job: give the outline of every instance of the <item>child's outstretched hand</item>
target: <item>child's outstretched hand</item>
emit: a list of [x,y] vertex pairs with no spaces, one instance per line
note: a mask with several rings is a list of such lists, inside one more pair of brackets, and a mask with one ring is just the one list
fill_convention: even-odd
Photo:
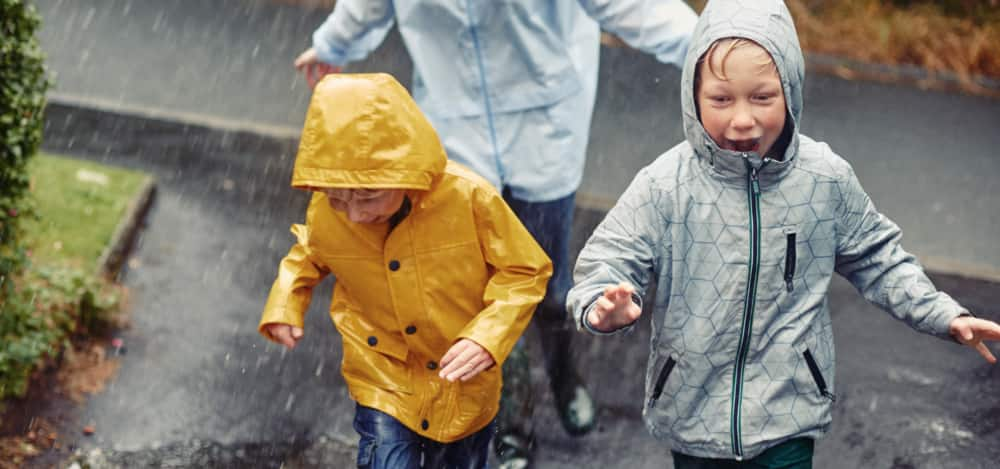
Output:
[[278,342],[284,345],[289,349],[293,349],[304,335],[303,329],[299,327],[295,327],[287,324],[275,323],[271,323],[264,326],[267,332]]
[[440,361],[441,369],[439,373],[440,377],[452,382],[456,380],[467,381],[481,372],[494,365],[495,361],[489,352],[472,340],[462,338],[451,347]]
[[950,324],[950,334],[962,343],[977,350],[986,360],[992,364],[998,362],[989,349],[983,342],[985,340],[996,341],[1000,341],[1000,325],[992,321],[977,318],[969,316],[961,316],[954,319]]
[[325,75],[333,73],[340,73],[341,67],[333,66],[319,61],[318,56],[314,48],[310,47],[296,58],[294,62],[294,67],[299,71],[303,73],[311,90]]
[[631,298],[635,290],[633,286],[626,282],[606,287],[604,291],[604,295],[596,300],[595,307],[590,310],[587,320],[592,328],[601,331],[612,331],[629,325],[636,321],[641,314],[641,309]]

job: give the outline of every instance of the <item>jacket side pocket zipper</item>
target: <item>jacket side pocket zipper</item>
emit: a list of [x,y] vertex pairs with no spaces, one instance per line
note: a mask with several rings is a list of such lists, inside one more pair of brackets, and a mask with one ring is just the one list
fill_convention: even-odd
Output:
[[795,273],[796,259],[796,233],[792,232],[788,232],[786,235],[786,249],[784,277],[787,292],[793,292],[793,278]]
[[661,395],[666,382],[673,369],[676,364],[676,362],[672,356],[668,356],[666,363],[663,366],[660,371],[653,389],[653,393],[650,397],[649,403],[649,407],[653,407],[658,399]]
[[826,382],[820,371],[820,370],[810,350],[806,349],[803,354],[810,372],[819,390],[820,394],[828,398],[832,401],[836,400],[835,396],[828,390]]

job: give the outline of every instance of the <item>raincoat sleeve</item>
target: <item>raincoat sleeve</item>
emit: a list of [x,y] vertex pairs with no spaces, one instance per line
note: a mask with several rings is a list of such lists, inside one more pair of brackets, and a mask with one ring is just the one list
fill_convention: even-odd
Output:
[[567,307],[572,313],[578,329],[601,335],[629,330],[633,325],[609,332],[595,330],[586,321],[587,315],[606,287],[624,282],[631,284],[637,289],[632,299],[641,307],[641,300],[654,270],[656,261],[655,252],[668,252],[664,237],[667,227],[659,205],[652,195],[652,182],[645,168],[636,177],[594,232],[578,256],[574,272],[575,283],[567,297]]
[[313,46],[322,62],[337,66],[342,66],[354,61],[362,60],[379,46],[394,23],[394,9],[390,0],[338,0],[334,10],[321,26],[313,34]]
[[679,68],[683,65],[690,39],[697,22],[697,15],[683,0],[579,0],[580,4],[590,17],[597,21],[603,29],[614,34],[633,47],[653,55],[661,62],[676,64]]
[[938,291],[914,256],[903,250],[900,243],[901,231],[896,224],[878,212],[852,170],[841,183],[842,198],[837,225],[837,246],[836,271],[850,281],[865,298],[917,330],[946,339],[953,339],[949,332],[949,327],[952,320],[961,315],[968,315],[967,311],[946,293]]
[[554,271],[549,258],[497,192],[491,189],[475,189],[473,199],[479,242],[486,262],[493,272],[484,289],[483,296],[485,308],[464,327],[458,337],[473,340],[489,352],[497,364],[502,364],[527,326],[537,305],[543,299],[548,281]]
[[296,236],[298,240],[279,265],[278,275],[273,284],[258,327],[259,332],[270,340],[274,340],[266,331],[263,326],[270,323],[287,324],[298,327],[303,327],[305,314],[311,302],[312,289],[324,278],[328,271],[316,265],[311,259],[308,244],[308,226],[297,224],[290,229]]

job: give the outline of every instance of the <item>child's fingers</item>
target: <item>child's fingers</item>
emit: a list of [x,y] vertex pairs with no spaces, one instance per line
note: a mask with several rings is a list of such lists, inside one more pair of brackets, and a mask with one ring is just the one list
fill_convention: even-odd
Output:
[[479,350],[472,356],[469,359],[464,366],[460,368],[458,372],[453,374],[451,378],[457,379],[463,381],[470,379],[490,366],[494,362],[490,354],[484,350]]
[[492,366],[494,361],[490,358],[480,362],[469,372],[464,375],[459,379],[462,381],[467,381]]
[[599,310],[600,316],[603,317],[607,313],[615,309],[615,303],[613,300],[606,297],[598,297],[596,301],[595,309]]
[[978,320],[976,323],[974,328],[979,338],[991,340],[1000,340],[1000,324],[991,321],[983,320]]
[[451,364],[454,359],[459,355],[459,351],[457,348],[458,344],[453,345],[439,361],[439,365],[442,367],[442,371]]
[[979,342],[974,345],[974,347],[980,354],[982,356],[991,364],[995,364],[997,360],[986,345],[982,342]]
[[293,339],[291,335],[291,327],[287,325],[282,324],[271,326],[269,329],[270,334],[276,341],[290,349],[294,348],[296,344],[296,340]]
[[297,341],[303,337],[304,333],[303,329],[299,327],[295,327],[293,326],[290,330],[291,337]]
[[476,364],[476,359],[478,352],[474,347],[464,347],[456,358],[441,369],[439,376],[450,381],[454,381],[473,369]]

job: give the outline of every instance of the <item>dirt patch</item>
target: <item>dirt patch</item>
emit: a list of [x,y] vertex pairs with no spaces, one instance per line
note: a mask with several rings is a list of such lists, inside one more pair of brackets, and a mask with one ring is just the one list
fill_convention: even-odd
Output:
[[25,398],[8,400],[5,404],[7,408],[0,420],[0,469],[10,469],[26,467],[50,467],[70,456],[73,450],[73,443],[80,435],[89,436],[98,430],[91,425],[76,423],[79,406],[89,396],[103,391],[106,385],[116,374],[120,365],[119,355],[125,350],[117,340],[110,338],[78,338],[63,354],[60,360],[35,375]]

